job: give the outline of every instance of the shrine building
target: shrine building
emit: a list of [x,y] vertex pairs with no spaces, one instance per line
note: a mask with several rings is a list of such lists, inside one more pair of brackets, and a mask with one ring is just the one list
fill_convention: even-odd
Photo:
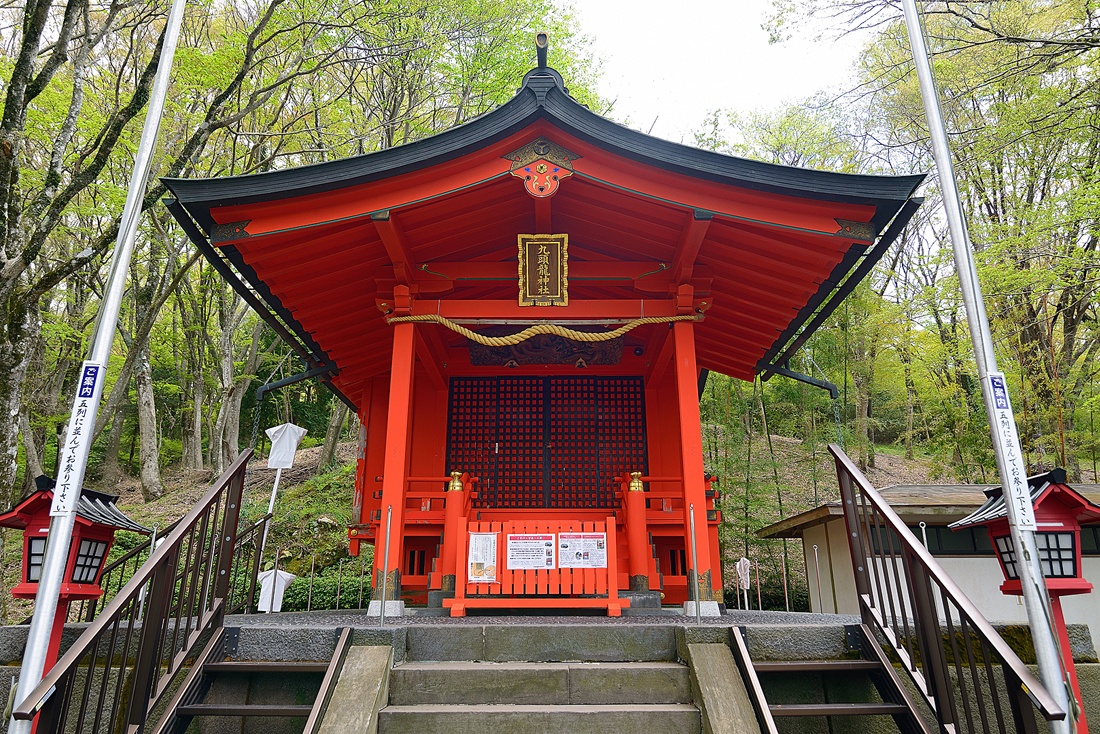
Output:
[[301,356],[309,376],[320,378],[362,421],[353,522],[348,529],[352,556],[374,544],[374,599],[425,601],[458,616],[473,608],[606,607],[607,611],[721,598],[718,486],[704,471],[698,398],[708,370],[746,380],[778,373],[823,384],[789,369],[790,357],[879,260],[921,203],[913,194],[924,177],[853,175],[787,167],[713,153],[651,137],[597,115],[571,97],[559,73],[545,65],[545,37],[540,36],[540,60],[509,102],[465,124],[407,145],[334,161],[252,175],[199,180],[168,179],[171,212],[212,264]]

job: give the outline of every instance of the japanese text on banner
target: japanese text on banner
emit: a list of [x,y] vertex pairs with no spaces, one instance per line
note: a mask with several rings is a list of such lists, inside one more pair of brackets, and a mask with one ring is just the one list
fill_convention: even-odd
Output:
[[994,439],[1000,442],[1008,476],[1002,477],[1006,504],[1011,503],[1014,513],[1009,514],[1010,520],[1015,515],[1015,520],[1018,527],[1024,530],[1036,530],[1036,523],[1026,469],[1021,456],[1020,444],[1004,375],[1000,373],[990,373],[986,378],[989,383],[988,387],[992,396],[995,410]]
[[89,362],[84,362],[81,369],[76,398],[66,434],[65,444],[61,453],[50,516],[64,515],[74,510],[79,499],[82,480],[88,459],[88,450],[103,384],[105,370],[102,366]]

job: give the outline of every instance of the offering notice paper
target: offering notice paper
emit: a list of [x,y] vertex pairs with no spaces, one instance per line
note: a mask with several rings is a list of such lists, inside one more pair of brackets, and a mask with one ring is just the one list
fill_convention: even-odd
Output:
[[606,533],[558,533],[558,540],[559,555],[561,568],[607,568],[607,546]]
[[556,567],[555,558],[555,534],[508,534],[507,539],[507,567],[511,570],[534,569],[552,569]]
[[469,539],[468,568],[468,583],[495,583],[497,576],[497,533],[470,533]]

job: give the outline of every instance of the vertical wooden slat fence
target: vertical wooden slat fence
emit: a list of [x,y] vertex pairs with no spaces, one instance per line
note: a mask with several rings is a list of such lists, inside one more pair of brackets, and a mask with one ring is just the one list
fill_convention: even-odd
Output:
[[1048,720],[1063,719],[1066,715],[1036,678],[840,448],[833,443],[828,447],[835,459],[848,538],[862,619],[886,643],[911,679],[943,731],[961,734],[984,734],[988,732],[1030,734],[1038,732],[1035,711]]
[[[238,547],[252,543],[268,517],[238,534],[238,522],[246,467],[252,451],[242,453],[196,505],[152,551],[126,584],[115,592],[100,613],[27,698],[15,706],[12,715],[21,720],[39,715],[38,731],[78,734],[138,733],[187,660],[232,609],[251,605],[255,592],[256,553],[235,553]],[[251,573],[253,581],[236,590],[233,577]]]

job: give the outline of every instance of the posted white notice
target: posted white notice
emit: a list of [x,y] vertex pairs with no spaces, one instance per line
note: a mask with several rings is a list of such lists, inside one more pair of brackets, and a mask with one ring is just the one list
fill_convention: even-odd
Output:
[[497,533],[470,533],[469,539],[468,568],[468,583],[495,583],[497,576]]
[[507,567],[511,570],[536,569],[552,569],[556,567],[555,548],[555,534],[508,534],[507,539]]
[[82,365],[76,396],[60,458],[50,516],[62,516],[74,511],[81,494],[81,482],[87,465],[90,441],[104,384],[105,370],[101,365],[86,361]]
[[988,390],[992,398],[995,415],[993,430],[994,439],[1001,443],[1002,453],[1007,469],[1007,476],[1001,477],[1005,502],[1010,505],[1009,520],[1014,523],[1022,530],[1035,530],[1037,526],[1024,459],[1021,455],[1020,444],[1004,373],[989,373],[983,383],[983,389]]
[[561,568],[607,568],[607,542],[606,533],[558,533],[558,545]]

